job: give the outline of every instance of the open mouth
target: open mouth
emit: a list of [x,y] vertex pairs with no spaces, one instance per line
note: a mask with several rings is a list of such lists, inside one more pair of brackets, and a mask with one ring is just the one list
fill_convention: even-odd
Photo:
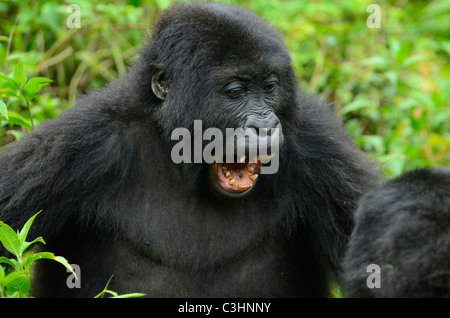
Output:
[[[262,164],[259,157],[251,162],[249,160],[248,156],[242,156],[238,162],[228,163],[219,163],[215,162],[211,164],[211,176],[216,189],[222,194],[226,196],[235,198],[244,196],[253,188],[257,181],[259,175],[259,171]],[[272,156],[268,156],[269,159]]]

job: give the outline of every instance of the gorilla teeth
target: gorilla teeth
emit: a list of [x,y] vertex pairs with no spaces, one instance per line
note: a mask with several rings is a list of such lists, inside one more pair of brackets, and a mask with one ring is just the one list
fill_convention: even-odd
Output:
[[272,154],[266,155],[264,155],[258,156],[258,160],[263,161],[269,160],[273,158],[275,155],[273,152]]
[[[253,186],[255,181],[258,177],[258,172],[261,162],[253,163],[246,161],[250,156],[245,155],[237,158],[240,162],[234,163],[235,162],[229,163],[216,163],[216,179],[219,184],[225,191],[236,192],[241,192],[249,189]],[[263,158],[268,156],[262,156]]]

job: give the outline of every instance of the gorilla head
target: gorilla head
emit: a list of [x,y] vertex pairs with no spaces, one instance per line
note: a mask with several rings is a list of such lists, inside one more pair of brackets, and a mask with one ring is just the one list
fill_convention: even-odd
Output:
[[[226,144],[233,142],[235,138],[224,138],[223,149],[216,149],[214,162],[210,163],[209,172],[213,188],[225,196],[235,198],[248,194],[255,184],[260,170],[261,160],[280,155],[274,151],[282,145],[283,139],[282,129],[283,117],[287,107],[295,105],[295,87],[296,83],[289,55],[281,39],[267,23],[253,14],[238,7],[231,7],[223,4],[201,5],[196,3],[174,7],[163,15],[154,29],[153,37],[141,58],[141,64],[147,64],[152,73],[151,90],[159,100],[155,113],[164,135],[168,138],[175,129],[181,127],[188,128],[193,135],[194,120],[201,120],[203,129],[214,127],[221,130],[223,137],[227,135],[226,128],[242,128],[246,133],[246,138],[238,139],[233,145],[233,156],[226,157]],[[194,182],[195,169],[202,169],[197,165],[188,165],[190,183]],[[267,149],[266,153],[254,151],[251,157],[250,148],[264,145]],[[270,134],[271,128],[276,128],[276,133]],[[238,149],[243,149],[239,156]]]
[[[413,170],[391,180],[379,188],[369,193],[362,198],[355,213],[355,227],[349,242],[343,264],[343,283],[349,297],[361,297],[392,298],[407,297],[411,298],[438,297],[448,298],[450,294],[450,273],[449,269],[450,251],[450,167],[432,167]],[[378,267],[373,276],[369,265]],[[378,280],[378,284],[369,284]]]

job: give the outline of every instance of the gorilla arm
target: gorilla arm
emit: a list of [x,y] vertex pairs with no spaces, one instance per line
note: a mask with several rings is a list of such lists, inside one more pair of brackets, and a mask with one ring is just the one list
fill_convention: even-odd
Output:
[[353,213],[361,196],[378,185],[380,181],[380,176],[373,162],[367,158],[354,144],[345,131],[340,120],[335,116],[331,107],[323,104],[308,96],[299,96],[299,106],[291,116],[295,120],[285,123],[283,129],[286,133],[286,139],[288,146],[291,150],[288,155],[289,171],[281,174],[285,177],[296,179],[284,181],[292,186],[287,190],[292,192],[291,197],[295,197],[293,211],[299,220],[300,233],[308,238],[313,249],[322,260],[324,265],[334,271],[338,269],[345,247],[353,226]]
[[[43,211],[35,221],[29,235],[34,236],[41,235],[48,240],[62,230],[69,220],[73,225],[90,220],[97,207],[102,205],[117,189],[127,171],[125,166],[130,160],[131,151],[121,141],[120,132],[108,122],[108,115],[100,112],[99,108],[80,105],[63,113],[60,117],[43,123],[17,143],[0,153],[0,220],[8,224],[14,229],[20,229],[29,218],[39,211]],[[87,99],[87,105],[92,101]],[[98,195],[100,189],[102,196]]]

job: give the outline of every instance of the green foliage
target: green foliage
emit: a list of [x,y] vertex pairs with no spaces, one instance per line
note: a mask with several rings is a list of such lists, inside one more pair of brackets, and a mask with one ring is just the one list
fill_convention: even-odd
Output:
[[339,284],[335,283],[331,285],[330,296],[332,298],[345,298],[343,289],[342,288]]
[[[21,62],[18,62],[15,67],[12,76],[12,78],[0,72],[0,97],[8,99],[7,104],[0,99],[0,120],[8,122],[10,127],[16,126],[23,127],[30,130],[34,125],[30,107],[31,101],[37,97],[40,90],[45,86],[52,82],[52,80],[42,77],[37,77],[27,80],[27,76]],[[14,111],[8,111],[8,104],[13,105],[17,103],[24,105],[28,111],[29,121],[25,119],[18,113]]]
[[381,28],[367,28],[366,21],[370,14],[366,9],[374,1],[362,0],[347,0],[335,2],[323,0],[315,1],[280,1],[247,0],[241,2],[271,22],[282,34],[292,55],[293,64],[301,86],[306,90],[321,97],[324,101],[333,103],[338,114],[343,117],[346,128],[360,147],[380,162],[384,172],[389,176],[397,176],[405,171],[422,166],[450,165],[450,40],[450,3],[444,0],[424,1],[377,1],[381,14]]
[[[16,232],[8,225],[0,221],[0,242],[7,251],[12,254],[16,258],[7,258],[3,256],[0,257],[0,263],[6,264],[11,267],[11,271],[5,271],[4,267],[0,265],[0,298],[6,297],[9,298],[26,298],[30,290],[31,284],[30,278],[31,274],[31,266],[34,261],[41,259],[49,259],[60,263],[70,270],[78,281],[78,277],[72,267],[64,257],[56,256],[52,253],[46,252],[29,253],[28,251],[31,246],[37,243],[45,244],[44,238],[39,237],[30,242],[26,241],[29,230],[36,217],[41,211],[30,218],[25,224],[21,230]],[[145,294],[139,293],[133,293],[120,295],[113,291],[107,289],[112,277],[111,277],[103,291],[93,298],[102,298],[108,294],[113,296],[110,298],[132,298],[145,296]]]
[[11,266],[13,270],[7,273],[4,268],[0,265],[0,297],[9,297],[13,298],[20,297],[27,297],[30,287],[30,267],[33,262],[40,259],[48,259],[57,261],[72,271],[76,278],[75,273],[67,260],[60,256],[56,256],[52,253],[48,252],[26,253],[30,246],[36,243],[46,243],[41,236],[30,242],[26,241],[29,230],[35,218],[41,212],[38,212],[28,220],[21,230],[16,232],[8,225],[0,221],[0,241],[5,249],[16,257],[14,258],[7,258],[3,256],[0,257],[0,262]]
[[97,295],[93,298],[104,298],[104,296],[108,294],[113,296],[109,297],[111,298],[135,298],[145,296],[145,294],[141,293],[134,293],[119,295],[118,293],[107,289],[112,277],[111,277],[108,282],[103,291],[102,291]]

